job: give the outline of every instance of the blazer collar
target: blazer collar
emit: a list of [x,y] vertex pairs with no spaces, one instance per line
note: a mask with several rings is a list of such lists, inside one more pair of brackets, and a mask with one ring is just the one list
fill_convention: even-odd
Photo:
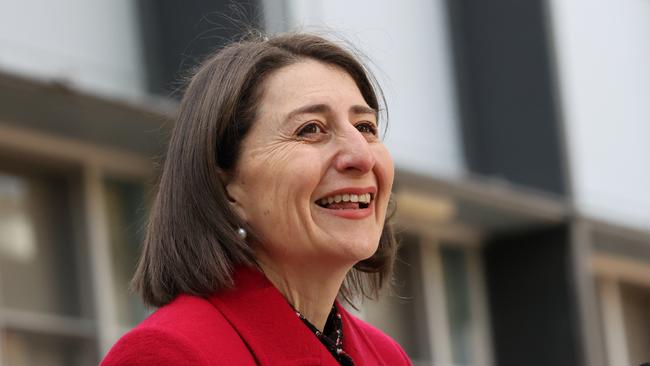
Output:
[[[261,271],[253,267],[238,267],[233,274],[235,285],[232,289],[222,291],[210,297],[209,301],[220,310],[247,345],[260,365],[325,365],[338,366],[338,363],[324,346],[299,318],[283,296],[264,275]],[[344,343],[348,336],[344,325]],[[341,306],[337,303],[338,309],[341,310]]]

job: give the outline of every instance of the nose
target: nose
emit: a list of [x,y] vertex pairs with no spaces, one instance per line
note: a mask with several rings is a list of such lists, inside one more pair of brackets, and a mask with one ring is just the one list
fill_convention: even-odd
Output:
[[366,139],[355,127],[350,125],[351,128],[347,129],[337,140],[339,145],[334,165],[339,172],[362,174],[366,173],[372,170],[375,164],[375,158],[371,151],[369,142]]

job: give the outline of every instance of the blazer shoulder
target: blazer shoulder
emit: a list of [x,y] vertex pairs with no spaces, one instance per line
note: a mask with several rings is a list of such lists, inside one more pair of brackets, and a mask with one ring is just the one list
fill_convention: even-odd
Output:
[[412,365],[409,357],[400,345],[394,340],[379,329],[369,323],[354,316],[348,313],[350,320],[357,329],[364,335],[364,339],[378,351],[384,359],[389,360],[391,365]]
[[164,329],[176,333],[184,334],[192,338],[194,335],[209,332],[219,325],[228,325],[222,313],[207,300],[201,297],[188,295],[180,295],[168,304],[158,309],[138,325],[135,329],[151,328]]
[[[170,303],[160,308],[119,340],[108,353],[102,365],[154,365],[158,366],[184,364],[190,365],[237,364],[247,364],[253,357],[237,332],[219,310],[207,300],[201,297],[186,295],[181,295]],[[133,363],[122,361],[124,359],[138,361]],[[106,363],[114,360],[121,360],[117,363]],[[184,361],[178,363],[179,359]]]
[[137,328],[127,333],[113,346],[100,365],[101,366],[169,366],[176,365],[201,366],[210,364],[201,355],[199,351],[192,343],[189,339],[164,329],[158,329],[154,327],[146,327],[144,328]]

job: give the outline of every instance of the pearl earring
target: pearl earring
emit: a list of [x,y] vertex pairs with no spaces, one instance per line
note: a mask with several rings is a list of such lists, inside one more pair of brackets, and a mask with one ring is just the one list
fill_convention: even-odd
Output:
[[247,235],[247,233],[245,229],[241,227],[240,226],[237,230],[237,233],[242,240],[246,239]]

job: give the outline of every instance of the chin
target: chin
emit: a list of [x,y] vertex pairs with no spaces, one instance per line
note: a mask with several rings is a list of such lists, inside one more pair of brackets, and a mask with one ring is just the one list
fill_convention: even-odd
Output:
[[377,250],[379,241],[379,237],[377,240],[347,241],[341,246],[345,249],[341,252],[343,252],[344,260],[354,263],[364,260],[371,257]]

